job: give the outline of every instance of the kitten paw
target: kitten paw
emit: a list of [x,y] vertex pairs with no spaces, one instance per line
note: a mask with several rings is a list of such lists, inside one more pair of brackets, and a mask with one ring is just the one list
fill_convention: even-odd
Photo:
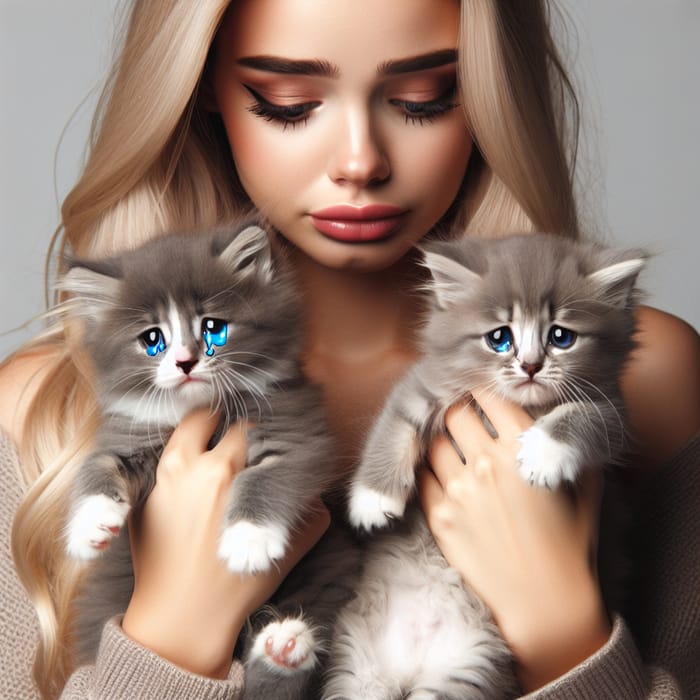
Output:
[[314,667],[317,660],[316,649],[317,643],[313,632],[302,619],[287,619],[280,622],[273,622],[264,627],[257,636],[251,651],[251,655],[261,660],[272,670],[292,673],[301,670],[308,670]]
[[364,486],[356,486],[352,488],[349,507],[349,515],[350,521],[355,527],[369,531],[373,529],[386,527],[392,520],[403,517],[406,504],[402,501]]
[[288,541],[287,534],[282,528],[272,525],[261,526],[248,521],[239,521],[225,529],[220,540],[218,551],[219,557],[225,560],[230,571],[238,573],[254,573],[268,570],[273,562],[282,558],[286,550]]
[[129,504],[124,501],[118,501],[104,494],[87,496],[81,501],[70,520],[67,529],[67,552],[75,558],[87,560],[95,558],[105,549],[118,534],[125,521],[130,508]]
[[518,455],[518,469],[520,474],[525,481],[533,485],[552,489],[556,488],[564,481],[575,482],[581,469],[579,454],[570,446],[554,439],[542,428],[534,426],[521,435],[519,439],[522,445]]

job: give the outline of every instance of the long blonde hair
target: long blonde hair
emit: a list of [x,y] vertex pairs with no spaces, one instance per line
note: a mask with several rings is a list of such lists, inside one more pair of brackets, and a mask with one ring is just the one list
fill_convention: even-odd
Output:
[[[48,255],[59,261],[66,250],[82,256],[103,256],[135,245],[172,228],[215,226],[250,208],[250,202],[238,182],[230,150],[218,116],[202,108],[199,91],[208,55],[229,0],[136,0],[118,55],[95,116],[87,164],[80,179],[63,204],[61,224]],[[459,72],[467,124],[476,144],[460,200],[452,207],[455,221],[471,234],[495,237],[509,231],[540,229],[576,237],[579,232],[572,183],[577,131],[577,104],[549,32],[546,0],[520,0],[514,4],[491,0],[462,0]],[[36,683],[45,697],[57,697],[72,669],[70,634],[70,604],[79,581],[79,572],[64,554],[62,540],[54,536],[63,526],[70,482],[95,433],[98,416],[87,363],[82,358],[70,322],[60,315],[31,346],[51,349],[50,366],[26,419],[22,456],[28,490],[15,519],[12,542],[18,572],[39,615],[40,641],[34,668]]]

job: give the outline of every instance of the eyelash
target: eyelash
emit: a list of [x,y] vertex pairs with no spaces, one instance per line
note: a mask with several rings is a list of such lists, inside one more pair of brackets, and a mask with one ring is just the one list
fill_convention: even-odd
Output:
[[[248,85],[243,85],[256,102],[247,108],[251,113],[267,121],[281,125],[285,129],[289,127],[294,128],[305,125],[314,109],[319,106],[321,102],[310,102],[286,106],[278,105],[269,102]],[[456,90],[452,87],[437,99],[424,102],[417,102],[395,99],[389,100],[390,104],[403,110],[406,123],[422,125],[426,122],[430,123],[439,117],[457,107],[458,103],[454,99]]]
[[247,109],[253,114],[268,121],[282,125],[285,130],[288,127],[295,128],[298,126],[306,124],[309,118],[311,111],[320,105],[320,102],[310,102],[286,106],[276,105],[265,100],[262,96],[249,86],[242,85],[251,95],[256,102]]
[[389,100],[391,104],[400,108],[404,111],[405,122],[422,125],[426,122],[430,123],[458,106],[458,104],[455,100],[455,88],[452,87],[442,95],[434,100],[423,102],[415,102],[396,99]]

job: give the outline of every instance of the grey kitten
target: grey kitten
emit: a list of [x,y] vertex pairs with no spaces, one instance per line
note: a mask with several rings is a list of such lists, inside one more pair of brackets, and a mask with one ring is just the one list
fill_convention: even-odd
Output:
[[[249,419],[247,468],[234,478],[217,551],[231,571],[244,573],[266,570],[285,554],[291,532],[317,507],[320,496],[339,480],[338,466],[319,391],[303,378],[299,364],[301,321],[298,294],[280,260],[273,256],[266,232],[255,224],[232,230],[164,236],[137,249],[105,260],[73,260],[59,286],[72,295],[67,307],[85,323],[84,343],[93,361],[103,418],[94,450],[76,473],[66,533],[67,551],[78,559],[99,559],[80,605],[80,647],[94,655],[96,638],[106,618],[125,609],[133,582],[127,538],[122,531],[129,510],[143,501],[153,487],[156,467],[165,442],[184,414],[199,406],[221,414],[220,434],[238,419]],[[256,639],[259,624],[247,641],[251,686],[259,674],[283,661],[290,683],[303,686],[316,664],[325,632],[319,624],[330,612],[324,601],[324,586],[334,587],[332,570],[302,591],[294,591]],[[317,615],[302,615],[315,605]]]
[[405,697],[450,699],[510,697],[517,692],[511,656],[486,607],[444,561],[416,504],[406,505],[415,491],[415,474],[433,437],[445,431],[444,416],[450,406],[469,397],[469,389],[478,385],[526,408],[538,419],[521,437],[518,471],[527,482],[553,489],[565,481],[575,482],[584,466],[617,462],[625,445],[625,418],[618,377],[634,342],[635,281],[645,261],[638,251],[616,251],[543,233],[492,240],[465,239],[431,244],[424,251],[425,265],[431,273],[432,306],[422,336],[422,356],[393,390],[369,437],[350,490],[350,520],[366,532],[402,518],[393,531],[372,539],[357,595],[339,615],[332,650],[333,665],[323,697],[386,700]]

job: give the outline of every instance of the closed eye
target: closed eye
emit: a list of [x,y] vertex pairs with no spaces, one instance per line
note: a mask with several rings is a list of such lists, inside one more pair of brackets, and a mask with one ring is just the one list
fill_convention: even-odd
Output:
[[390,104],[400,108],[403,112],[407,123],[417,123],[422,125],[425,122],[432,122],[437,118],[457,107],[458,103],[455,100],[455,87],[453,86],[439,97],[433,100],[421,101],[413,101],[396,98],[389,100]]
[[273,122],[281,125],[285,128],[289,126],[293,128],[299,125],[303,125],[308,119],[312,111],[322,104],[317,101],[313,101],[289,105],[283,105],[275,104],[267,100],[250,86],[244,84],[243,86],[251,95],[256,102],[247,109],[253,114],[267,121]]

